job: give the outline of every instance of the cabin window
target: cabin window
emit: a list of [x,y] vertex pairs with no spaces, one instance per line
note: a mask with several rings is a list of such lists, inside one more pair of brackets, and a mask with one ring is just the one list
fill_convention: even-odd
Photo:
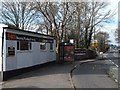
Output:
[[27,41],[17,41],[17,50],[31,50],[31,42]]
[[46,43],[40,43],[40,49],[42,50],[46,50]]
[[50,43],[50,50],[53,50],[53,43]]

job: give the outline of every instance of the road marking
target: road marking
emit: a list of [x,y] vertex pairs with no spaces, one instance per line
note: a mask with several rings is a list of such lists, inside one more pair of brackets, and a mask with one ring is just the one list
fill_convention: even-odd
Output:
[[71,78],[71,73],[69,73],[69,78],[71,86],[71,88],[75,88],[74,84],[73,83],[72,76]]
[[[112,61],[113,60],[108,59],[111,63],[115,65],[117,68],[112,68],[118,70],[118,68],[119,66]],[[120,82],[116,79],[114,75],[112,75],[113,78],[115,82],[119,84]],[[115,56],[115,52],[113,55]],[[106,57],[107,57],[107,56],[106,55]]]
[[[113,60],[107,59],[118,68],[119,66],[112,61]],[[106,54],[105,57],[107,57]]]
[[80,61],[80,63],[83,63],[95,61],[95,59],[91,59],[91,60]]
[[109,59],[109,61],[113,64],[118,68],[119,66],[113,62],[113,61]]
[[115,64],[117,68],[120,67],[116,64]]
[[[119,66],[112,61],[113,60],[107,59],[118,68]],[[105,55],[104,53],[104,57],[108,58],[107,57],[108,54]],[[114,52],[113,56],[115,54]]]
[[118,57],[114,52],[113,55],[113,56]]
[[115,82],[118,82],[117,78],[116,80],[115,78]]
[[115,64],[113,61],[112,64]]

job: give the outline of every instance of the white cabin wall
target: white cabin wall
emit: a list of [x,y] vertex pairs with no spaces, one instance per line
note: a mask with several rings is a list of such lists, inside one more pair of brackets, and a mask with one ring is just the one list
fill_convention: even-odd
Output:
[[32,53],[33,55],[32,51],[17,51],[17,60],[16,58],[17,64],[17,68],[15,69],[18,69],[28,67],[33,66],[32,63],[33,63],[32,60],[32,55],[33,57]]
[[48,43],[47,47],[48,45],[48,49],[47,56],[48,58],[47,59],[47,63],[48,61],[52,61],[56,60],[56,43],[54,39],[53,50],[50,50],[50,43]]
[[[43,52],[40,48],[40,42],[32,42],[32,48],[31,50],[23,51],[17,50],[17,40],[6,40],[5,38],[4,45],[5,45],[4,48],[4,70],[7,71],[18,69],[24,68],[36,65],[42,64],[48,62],[55,61],[56,59],[56,43],[54,39],[54,42],[53,47],[53,51],[50,51],[50,43],[46,43],[46,50],[44,51]],[[15,56],[9,56],[7,55],[8,51],[8,47],[15,47]],[[19,31],[9,30],[9,29],[5,31],[12,33],[26,35],[26,32],[25,34],[23,31],[23,34]],[[28,34],[27,35],[32,36],[32,34],[27,33]],[[33,36],[35,36],[34,33]],[[37,34],[36,38],[38,36]],[[41,37],[40,34],[39,37]]]
[[[40,47],[40,42],[33,42],[32,45],[33,61],[34,66],[35,65],[45,63],[47,62],[56,60],[56,56],[55,52],[56,54],[55,49],[52,51],[50,51],[50,48],[49,43],[46,43],[46,50],[41,50]],[[55,48],[55,44],[53,44],[54,46]]]
[[[16,47],[16,41],[10,40],[6,40],[7,44],[6,42],[6,67],[7,65],[6,70],[12,70],[17,68],[17,60],[16,49],[17,45]],[[8,56],[8,47],[15,47],[15,55],[13,56]]]
[[32,42],[32,50],[30,51],[17,51],[17,69],[18,69],[31,66],[37,65],[52,61],[56,60],[56,56],[55,51],[56,50],[50,51],[49,47],[50,49],[49,44],[48,42],[46,45],[46,50],[44,51],[43,52],[40,48],[40,42]]
[[38,42],[32,42],[32,49],[33,55],[32,60],[33,58],[33,65],[36,65],[41,63],[40,56],[41,58],[40,54],[40,50],[39,47],[40,43]]
[[[28,51],[17,51],[17,41],[10,40],[8,41],[7,42],[7,47],[10,46],[14,46],[15,48],[15,56],[7,56],[6,63],[7,71],[17,69],[28,67],[41,64],[52,61],[56,60],[55,48],[54,47],[53,51],[50,51],[50,46],[48,42],[46,45],[46,50],[44,51],[40,50],[40,42],[32,42],[32,50]],[[55,44],[53,44],[54,46],[55,47]]]

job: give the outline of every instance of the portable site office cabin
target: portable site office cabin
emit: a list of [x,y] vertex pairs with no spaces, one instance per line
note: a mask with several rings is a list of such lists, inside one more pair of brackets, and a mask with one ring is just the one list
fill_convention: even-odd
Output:
[[11,77],[13,76],[29,70],[30,69],[34,69],[40,65],[41,64],[54,61],[56,60],[56,54],[55,50],[56,46],[56,42],[54,38],[54,37],[37,33],[28,31],[12,29],[13,28],[3,27],[3,30],[0,30],[0,39],[1,53],[0,62],[1,78],[2,80],[6,80]]

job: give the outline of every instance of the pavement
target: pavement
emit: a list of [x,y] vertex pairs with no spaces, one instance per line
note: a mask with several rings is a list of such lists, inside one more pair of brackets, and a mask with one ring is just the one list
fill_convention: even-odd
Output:
[[2,87],[3,88],[72,88],[72,87],[69,74],[70,74],[70,70],[73,68],[75,63],[66,63],[64,64],[55,64],[44,67],[37,70],[26,73],[22,75],[17,76],[8,80],[8,81],[3,82]]
[[[67,88],[71,89],[70,88],[75,90],[77,88],[117,88],[117,83],[116,83],[105,73],[107,65],[108,64],[103,65],[103,61],[101,65],[101,61],[96,61],[96,59],[92,59],[94,60],[88,60],[72,62],[73,63],[69,62],[62,64],[58,64],[54,63],[54,64],[43,67],[37,70],[32,71],[15,77],[3,82],[2,83],[0,88],[4,89],[5,88]],[[82,66],[81,63],[84,63]],[[103,67],[104,65],[104,69]],[[93,74],[92,72],[93,70]]]

